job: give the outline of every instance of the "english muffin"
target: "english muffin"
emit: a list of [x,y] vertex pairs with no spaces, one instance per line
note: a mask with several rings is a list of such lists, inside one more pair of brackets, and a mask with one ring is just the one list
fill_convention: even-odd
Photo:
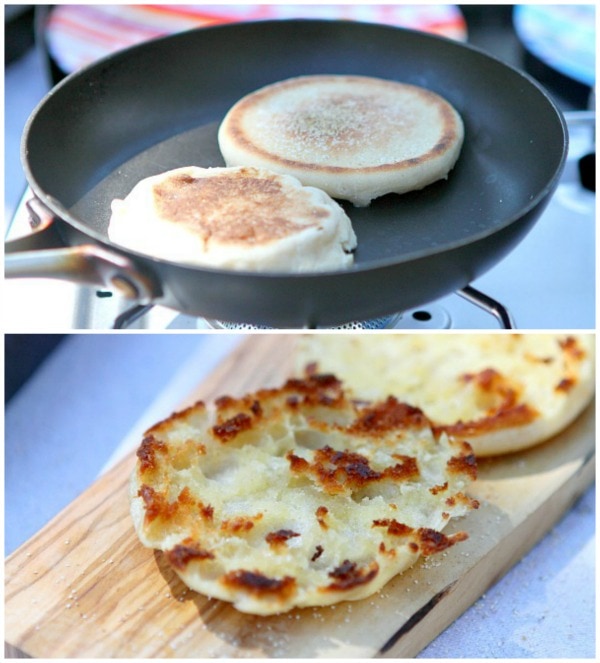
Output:
[[307,272],[343,269],[352,265],[356,238],[349,219],[339,204],[319,189],[304,186],[295,178],[256,168],[243,167],[227,168],[202,168],[193,166],[173,170],[141,180],[123,200],[114,200],[108,232],[109,239],[117,244],[154,257],[184,264],[237,270],[260,271]]
[[519,451],[547,440],[567,427],[592,400],[595,390],[595,342],[593,334],[520,333],[502,334],[397,334],[329,335],[303,336],[297,349],[296,361],[299,374],[311,363],[314,370],[335,372],[345,383],[349,391],[370,398],[393,396],[423,410],[438,433],[442,431],[468,441],[478,456],[482,457]]
[[464,531],[442,532],[452,518],[464,515],[479,505],[466,494],[476,475],[476,462],[469,445],[434,433],[422,411],[389,398],[377,403],[357,403],[347,397],[340,382],[333,375],[314,375],[289,381],[279,388],[261,390],[239,398],[223,396],[210,406],[201,402],[160,422],[147,431],[137,453],[137,464],[131,479],[131,511],[138,536],[145,546],[164,551],[165,559],[188,586],[205,595],[231,602],[239,611],[263,615],[282,613],[294,607],[319,606],[368,597],[420,558],[442,551],[468,538]]
[[266,86],[242,98],[227,113],[220,126],[218,136],[220,149],[227,165],[252,165],[295,176],[304,184],[320,188],[335,198],[349,200],[357,206],[367,206],[373,199],[389,193],[401,193],[422,188],[440,179],[446,178],[458,159],[464,136],[464,128],[460,115],[448,101],[432,91],[410,84],[364,76],[316,75],[292,78]]

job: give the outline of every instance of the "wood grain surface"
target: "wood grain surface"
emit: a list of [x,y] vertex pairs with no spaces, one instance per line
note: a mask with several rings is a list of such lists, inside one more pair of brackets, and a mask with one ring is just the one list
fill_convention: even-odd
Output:
[[[456,525],[470,533],[470,540],[428,560],[423,560],[371,598],[324,608],[307,608],[268,618],[241,614],[226,603],[188,591],[164,560],[161,553],[144,548],[137,540],[129,515],[127,487],[135,456],[130,455],[102,477],[28,542],[7,558],[5,568],[5,649],[8,657],[203,657],[410,657],[416,655],[493,584],[549,530],[594,479],[594,405],[571,426],[555,439],[526,452],[480,462],[479,477],[470,493],[481,501],[481,506]],[[222,394],[240,395],[257,387],[277,385],[290,374],[293,338],[286,334],[254,334],[235,350],[182,406],[201,398],[208,401]]]

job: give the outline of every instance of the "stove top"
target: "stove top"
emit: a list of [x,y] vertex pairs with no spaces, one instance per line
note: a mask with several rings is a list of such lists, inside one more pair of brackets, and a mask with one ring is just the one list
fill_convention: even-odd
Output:
[[[543,214],[525,239],[501,262],[465,289],[418,308],[373,321],[347,323],[342,328],[367,329],[490,329],[502,327],[525,329],[595,329],[595,194],[581,185],[579,160],[594,149],[594,113],[574,110],[565,114],[569,128],[570,146],[566,167],[556,192]],[[118,295],[68,283],[43,279],[24,279],[4,281],[5,328],[9,331],[62,331],[76,329],[106,329],[115,328],[168,330],[183,329],[256,329],[248,325],[237,325],[189,317],[159,306],[132,308],[132,304]],[[29,221],[24,202],[32,195],[27,190],[9,227],[7,240],[29,233]]]

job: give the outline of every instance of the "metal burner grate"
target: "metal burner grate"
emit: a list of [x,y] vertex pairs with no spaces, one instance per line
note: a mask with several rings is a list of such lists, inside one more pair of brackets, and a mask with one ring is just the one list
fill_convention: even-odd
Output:
[[[430,305],[424,309],[417,309],[403,313],[380,317],[365,321],[354,321],[326,328],[333,331],[340,330],[353,330],[357,331],[391,329],[447,329],[452,326],[450,317],[444,308],[434,305]],[[509,310],[504,305],[469,285],[455,292],[460,296],[472,304],[484,310],[495,318],[502,329],[514,329],[515,325]],[[153,305],[136,305],[118,315],[113,324],[113,329],[124,329],[130,326],[138,320],[145,317],[152,309]],[[202,328],[240,331],[275,330],[273,326],[216,321],[202,318]],[[307,324],[305,329],[311,328]]]
[[[360,322],[356,321],[337,326],[331,327],[332,330],[375,330],[389,328],[395,316],[389,316]],[[254,325],[242,323],[215,322],[214,320],[211,324],[216,328],[226,329],[233,331],[244,331],[269,330],[274,328],[268,326]]]

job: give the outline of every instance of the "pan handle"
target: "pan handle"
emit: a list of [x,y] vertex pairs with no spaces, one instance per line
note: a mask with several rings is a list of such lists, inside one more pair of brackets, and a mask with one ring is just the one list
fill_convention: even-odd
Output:
[[5,243],[5,278],[50,278],[115,290],[129,299],[145,302],[153,301],[162,294],[160,286],[155,279],[141,271],[130,258],[93,244],[65,247],[56,230],[55,217],[38,199],[34,198],[26,203],[30,217],[31,225],[35,232],[29,235]]

